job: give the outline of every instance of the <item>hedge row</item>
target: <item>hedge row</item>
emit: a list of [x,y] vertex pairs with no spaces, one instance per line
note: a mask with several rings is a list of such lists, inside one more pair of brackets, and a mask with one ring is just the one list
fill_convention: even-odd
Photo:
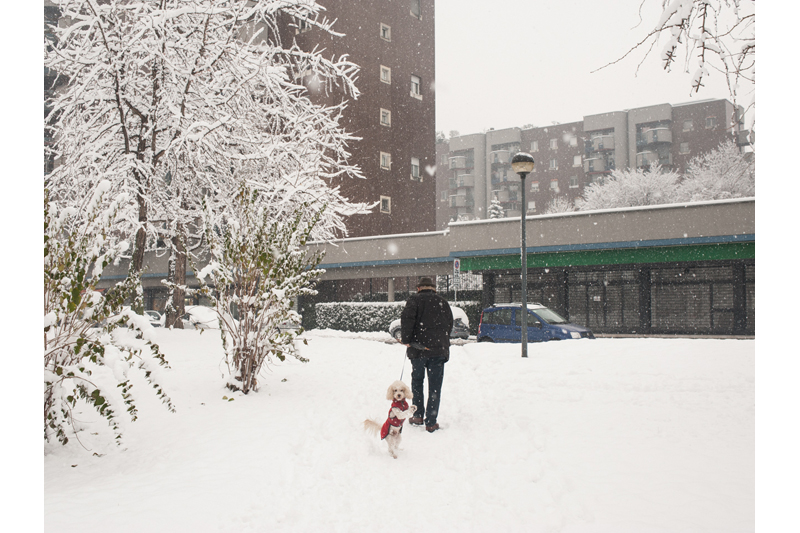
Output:
[[[388,332],[389,323],[400,317],[405,305],[404,301],[396,302],[341,302],[319,303],[315,304],[316,327],[323,329],[331,329],[354,332],[374,332],[381,331]],[[474,301],[467,302],[459,301],[457,306],[465,311],[469,320],[471,334],[476,335],[480,316],[480,302]],[[457,305],[451,301],[451,306]]]

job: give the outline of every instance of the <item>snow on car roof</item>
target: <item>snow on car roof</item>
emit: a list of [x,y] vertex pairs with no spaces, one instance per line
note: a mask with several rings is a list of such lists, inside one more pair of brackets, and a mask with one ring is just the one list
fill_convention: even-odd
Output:
[[[508,303],[496,303],[491,307],[521,307],[521,302],[510,302]],[[545,308],[547,307],[539,303],[527,303],[527,309],[536,309]]]

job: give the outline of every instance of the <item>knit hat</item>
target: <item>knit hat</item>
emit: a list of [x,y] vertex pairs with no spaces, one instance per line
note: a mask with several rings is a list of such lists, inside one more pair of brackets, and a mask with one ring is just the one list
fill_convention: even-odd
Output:
[[432,279],[428,277],[422,277],[417,284],[417,288],[427,287],[434,288],[434,290],[436,286]]

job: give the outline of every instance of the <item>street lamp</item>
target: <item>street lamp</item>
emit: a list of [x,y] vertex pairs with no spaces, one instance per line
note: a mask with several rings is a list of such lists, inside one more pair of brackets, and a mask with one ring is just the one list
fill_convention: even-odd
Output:
[[525,177],[534,170],[534,158],[529,154],[520,152],[513,156],[511,163],[512,170],[520,176],[521,184],[521,199],[522,203],[521,210],[521,280],[522,288],[521,292],[522,296],[521,309],[521,341],[522,357],[527,359],[527,347],[528,339],[527,320],[528,316],[527,307],[527,260],[526,237],[526,219],[527,211]]

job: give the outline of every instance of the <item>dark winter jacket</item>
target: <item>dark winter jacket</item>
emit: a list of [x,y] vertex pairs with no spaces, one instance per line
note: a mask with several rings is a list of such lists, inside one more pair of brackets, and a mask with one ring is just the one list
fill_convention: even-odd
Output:
[[409,358],[440,356],[449,359],[450,334],[453,326],[453,316],[448,302],[431,289],[425,289],[409,297],[401,316],[401,343],[406,344],[417,344],[430,348],[426,350],[420,350],[410,346],[406,351]]

